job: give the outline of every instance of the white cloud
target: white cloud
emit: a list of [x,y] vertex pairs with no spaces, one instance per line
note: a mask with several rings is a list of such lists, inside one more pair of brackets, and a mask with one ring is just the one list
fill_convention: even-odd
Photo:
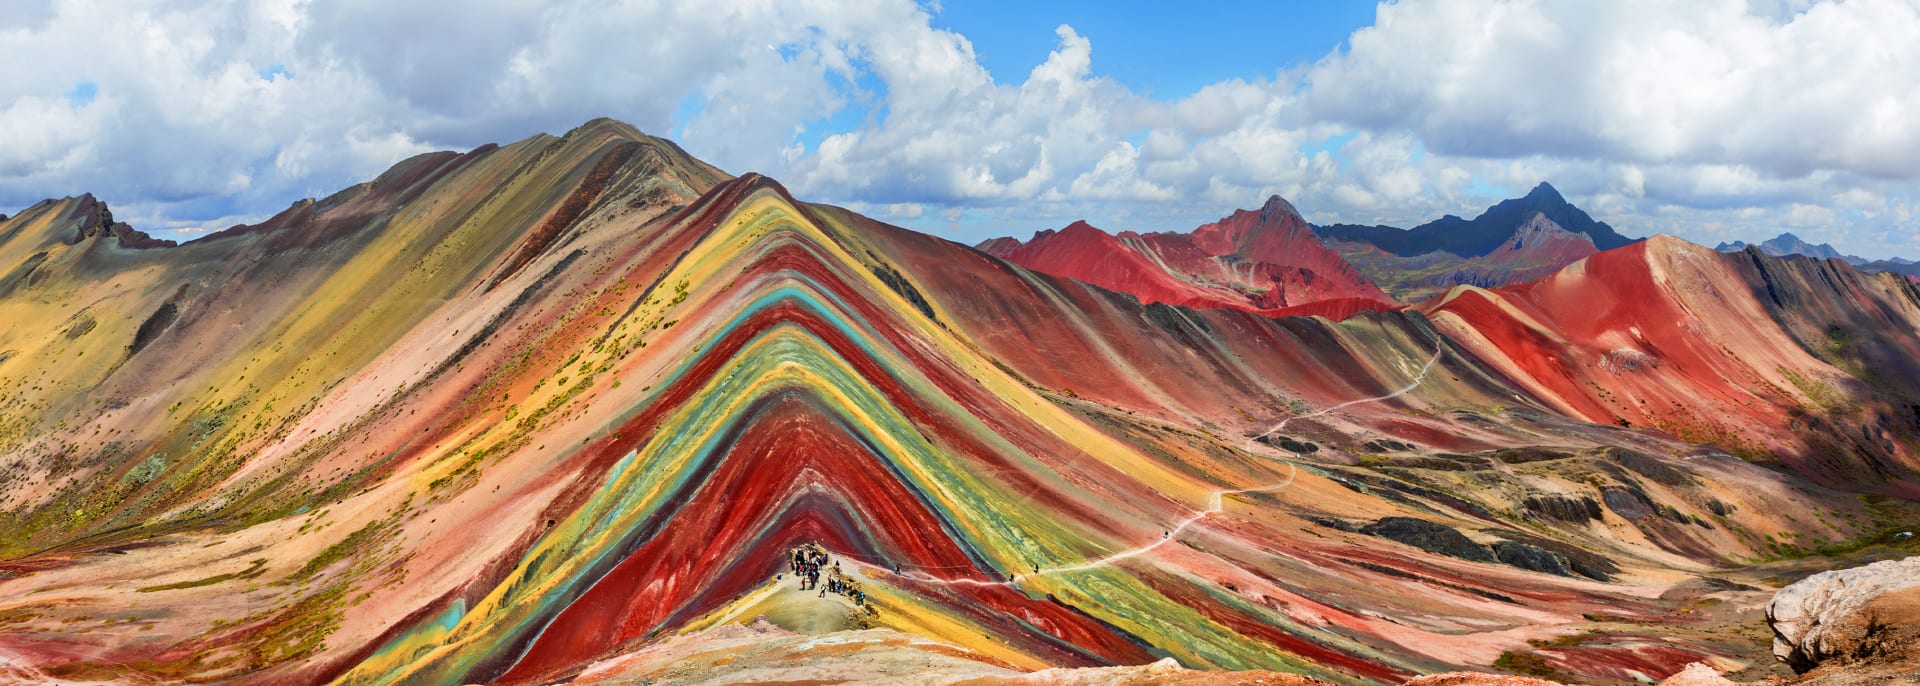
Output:
[[1354,33],[1349,51],[1331,57],[1309,70],[1306,102],[1316,115],[1369,127],[1416,131],[1437,153],[1492,157],[1534,154],[1646,164],[1714,164],[1744,166],[1771,177],[1800,177],[1820,169],[1902,179],[1920,175],[1920,134],[1910,123],[1920,117],[1920,53],[1912,38],[1920,33],[1920,6],[1905,0],[1843,0],[1792,11],[1773,2],[1756,8],[1738,0],[1704,0],[1680,3],[1644,0],[1595,3],[1507,0],[1384,3],[1377,24]]
[[[1473,214],[1491,202],[1487,186],[1520,192],[1545,179],[1630,235],[1669,230],[1707,241],[1721,236],[1754,238],[1790,224],[1811,240],[1851,240],[1844,250],[1918,253],[1910,224],[1920,206],[1920,117],[1920,6],[1899,0],[1570,3],[1556,0],[1411,0],[1381,5],[1377,23],[1350,36],[1346,49],[1312,65],[1275,65],[1274,77],[1226,79],[1170,100],[1136,92],[1102,75],[1097,39],[1060,25],[1054,51],[1016,82],[996,82],[965,37],[936,27],[931,6],[907,0],[603,0],[476,0],[456,12],[422,0],[183,0],[128,6],[103,0],[34,0],[0,18],[0,54],[35,56],[36,69],[0,70],[0,205],[90,190],[156,226],[193,226],[267,214],[302,196],[328,194],[419,151],[508,141],[609,115],[678,139],[693,152],[734,172],[766,171],[804,197],[874,210],[880,217],[976,239],[951,223],[1031,231],[1086,215],[1111,228],[1183,229],[1280,192],[1316,221],[1413,224],[1444,213]],[[80,83],[96,85],[92,102],[68,101]]]

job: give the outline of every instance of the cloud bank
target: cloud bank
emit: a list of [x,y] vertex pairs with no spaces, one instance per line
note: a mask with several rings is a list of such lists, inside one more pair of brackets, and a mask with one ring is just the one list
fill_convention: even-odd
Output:
[[1544,179],[1630,235],[1669,231],[1703,242],[1768,236],[1785,229],[1865,255],[1920,254],[1914,223],[1920,188],[1920,6],[1899,0],[1825,2],[1460,0],[1382,3],[1375,19],[1314,63],[1286,65],[1168,97],[1133,91],[1101,73],[1097,38],[1060,25],[1055,50],[1026,74],[991,75],[966,37],[940,28],[936,9],[906,0],[715,0],[710,2],[473,0],[456,12],[419,0],[180,0],[133,5],[92,0],[26,0],[0,17],[0,54],[31,57],[33,67],[0,70],[0,208],[18,208],[44,197],[95,192],[145,228],[217,229],[365,179],[407,155],[563,131],[596,116],[613,116],[671,138],[729,171],[766,171],[808,198],[851,205],[884,218],[966,240],[1055,226],[1083,216],[1110,228],[1183,229],[1279,192],[1317,221],[1413,224],[1443,213],[1467,214]]

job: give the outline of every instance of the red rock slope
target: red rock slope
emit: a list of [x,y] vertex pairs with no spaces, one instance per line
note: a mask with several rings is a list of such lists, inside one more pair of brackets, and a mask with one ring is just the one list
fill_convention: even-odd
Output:
[[1562,413],[1597,423],[1662,429],[1690,442],[1713,443],[1755,460],[1782,458],[1799,472],[1826,483],[1890,481],[1889,488],[1912,489],[1898,480],[1919,465],[1911,448],[1889,437],[1913,423],[1910,392],[1901,388],[1914,374],[1913,332],[1920,327],[1920,295],[1896,277],[1878,277],[1814,260],[1720,253],[1666,235],[1592,256],[1538,282],[1492,290],[1461,286],[1421,307],[1445,333]]
[[1257,212],[1244,210],[1188,233],[1108,234],[1080,220],[1059,231],[1040,231],[1027,243],[1010,238],[990,239],[977,248],[1035,271],[1074,279],[1138,297],[1145,303],[1162,303],[1200,308],[1228,308],[1278,315],[1319,315],[1340,319],[1359,311],[1391,309],[1392,299],[1352,268],[1340,255],[1324,247],[1291,204],[1275,195]]

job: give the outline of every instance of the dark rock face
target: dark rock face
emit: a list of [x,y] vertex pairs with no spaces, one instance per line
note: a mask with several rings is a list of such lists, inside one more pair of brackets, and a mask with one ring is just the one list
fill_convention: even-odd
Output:
[[1528,496],[1523,502],[1523,507],[1531,514],[1550,519],[1577,524],[1601,519],[1602,515],[1599,503],[1590,497],[1583,497],[1577,500],[1561,496],[1544,495],[1540,496]]
[[1312,522],[1321,526],[1345,532],[1358,532],[1359,529],[1351,523],[1338,519],[1322,517],[1308,517],[1307,519]]
[[1610,581],[1614,575],[1621,571],[1618,565],[1606,557],[1567,543],[1547,538],[1522,534],[1509,530],[1484,530],[1485,533],[1499,536],[1506,540],[1523,543],[1546,551],[1559,557],[1572,574],[1600,581]]
[[1312,454],[1319,452],[1319,446],[1311,441],[1298,440],[1288,436],[1265,435],[1255,439],[1262,443],[1274,446],[1298,454]]
[[1473,561],[1494,562],[1495,558],[1486,546],[1477,543],[1451,527],[1420,519],[1404,517],[1387,517],[1361,528],[1360,533],[1385,538],[1409,545],[1430,552]]
[[1523,569],[1569,577],[1573,576],[1566,559],[1557,554],[1534,545],[1513,541],[1500,541],[1493,544],[1493,549],[1496,557],[1500,562]]
[[136,354],[154,340],[172,324],[178,315],[178,306],[172,302],[166,302],[144,321],[137,330],[134,340],[130,343],[128,356]]
[[1669,486],[1683,486],[1696,484],[1697,480],[1690,472],[1661,460],[1653,455],[1621,447],[1609,447],[1602,453],[1602,457],[1655,482]]
[[1388,439],[1380,439],[1366,442],[1362,445],[1364,449],[1372,453],[1403,452],[1415,450],[1415,446],[1404,442]]
[[1568,452],[1539,447],[1519,447],[1500,449],[1486,453],[1489,457],[1507,464],[1515,464],[1572,458],[1573,454]]
[[1622,517],[1631,520],[1638,520],[1653,514],[1653,509],[1650,503],[1632,492],[1621,488],[1609,487],[1602,490],[1602,498],[1607,508]]

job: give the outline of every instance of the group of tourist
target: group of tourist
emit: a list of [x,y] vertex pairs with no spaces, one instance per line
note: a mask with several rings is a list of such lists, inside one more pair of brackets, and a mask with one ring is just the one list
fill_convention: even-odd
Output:
[[[792,550],[790,568],[800,580],[800,590],[810,590],[818,587],[821,574],[830,560],[829,556],[822,550],[807,545]],[[838,572],[838,563],[834,562],[833,571]]]
[[[842,573],[838,562],[833,560],[824,550],[810,544],[795,548],[790,554],[790,569],[800,581],[800,590],[819,590],[818,596],[823,597],[829,592],[845,596],[854,602],[856,606],[867,610],[869,614],[875,614],[875,609],[867,604],[867,598],[858,581]],[[827,577],[825,585],[820,582],[823,575]]]

